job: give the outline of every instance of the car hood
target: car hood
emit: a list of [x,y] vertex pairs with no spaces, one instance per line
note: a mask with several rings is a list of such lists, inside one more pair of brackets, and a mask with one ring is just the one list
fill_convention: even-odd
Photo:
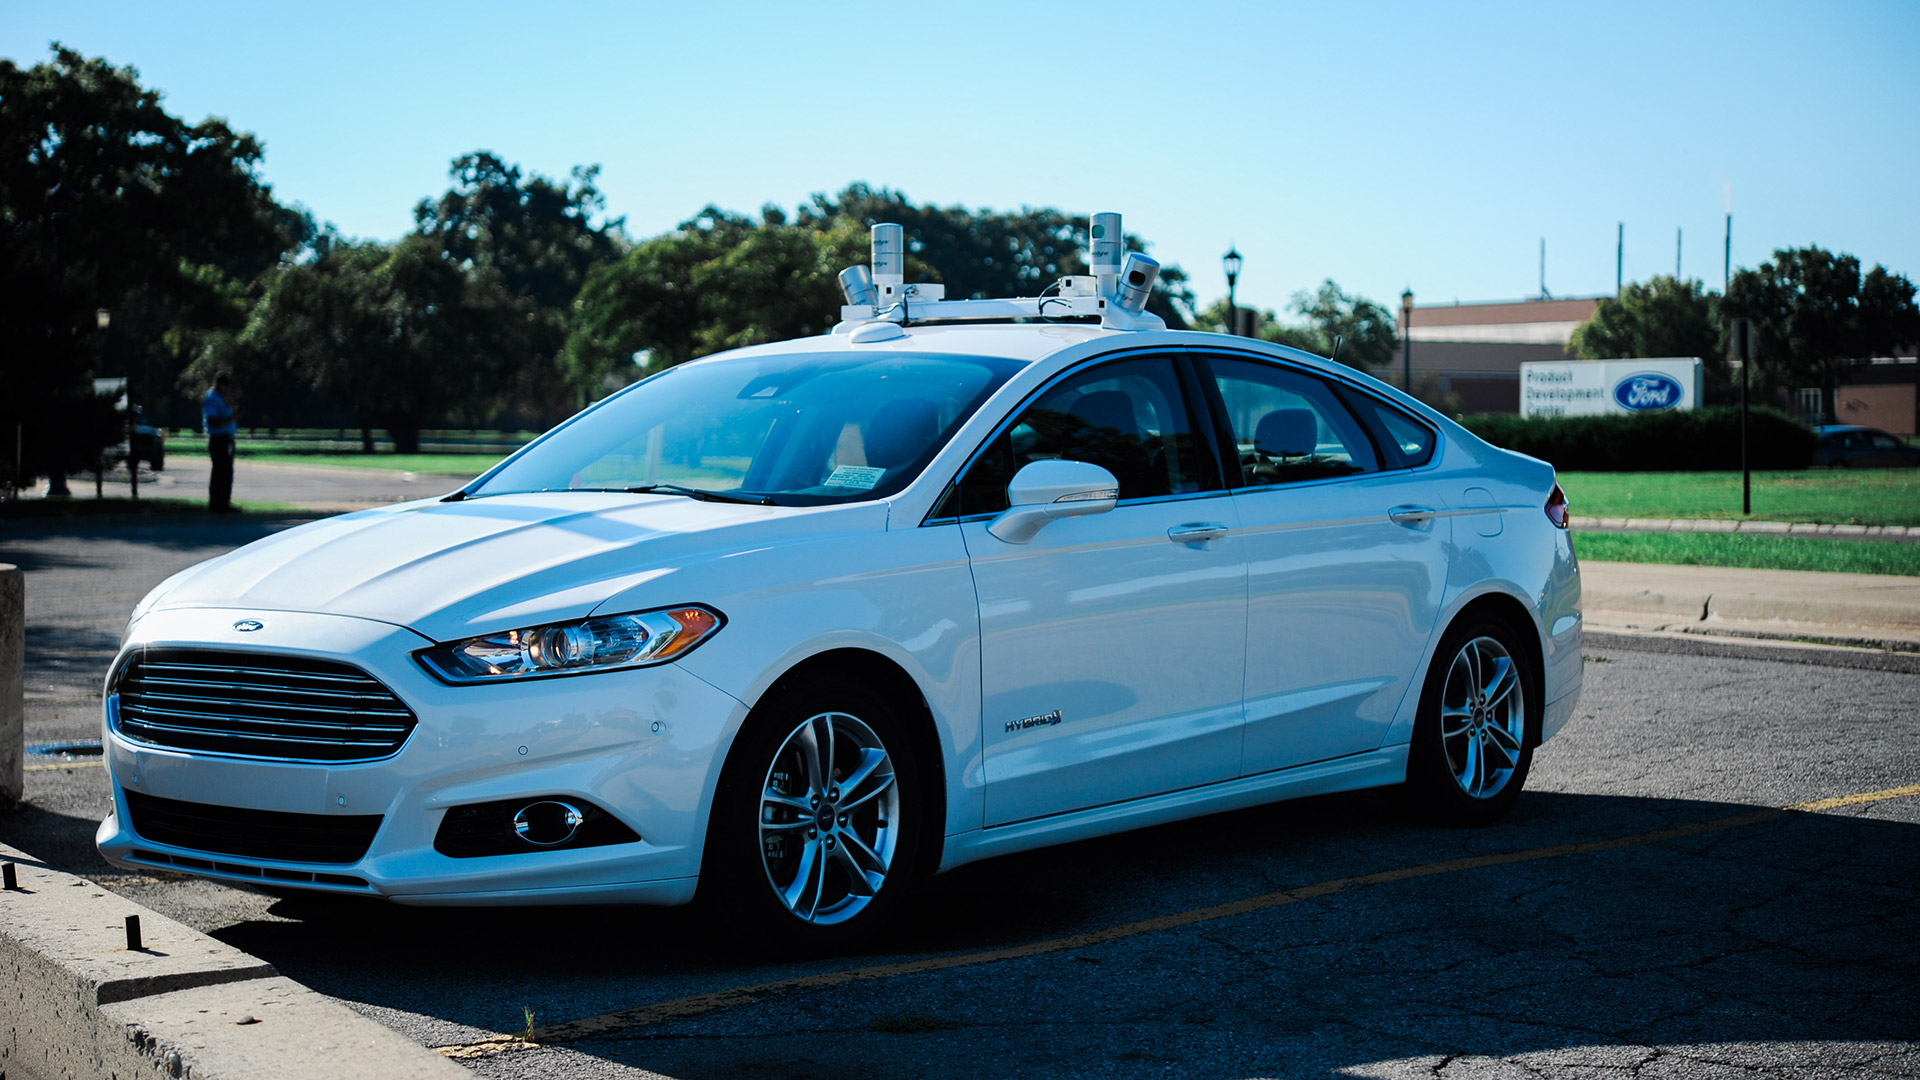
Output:
[[734,552],[806,539],[837,531],[884,530],[888,511],[885,503],[789,508],[698,501],[683,497],[596,493],[543,493],[412,503],[327,518],[279,533],[182,572],[161,585],[136,611],[199,607],[325,612],[398,624],[440,641],[509,628],[582,617],[617,593],[659,579],[661,603],[718,602],[721,598],[673,595],[670,579],[680,569]]

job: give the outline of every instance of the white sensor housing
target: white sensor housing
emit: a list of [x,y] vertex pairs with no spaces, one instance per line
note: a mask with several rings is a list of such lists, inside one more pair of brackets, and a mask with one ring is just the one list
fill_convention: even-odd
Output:
[[892,223],[881,223],[873,226],[871,233],[871,280],[884,293],[889,292],[886,286],[898,286],[904,283],[904,259],[905,253],[904,230],[901,225]]
[[1160,270],[1160,263],[1148,256],[1135,252],[1127,255],[1119,277],[1119,284],[1116,300],[1117,306],[1131,314],[1138,314],[1143,311]]

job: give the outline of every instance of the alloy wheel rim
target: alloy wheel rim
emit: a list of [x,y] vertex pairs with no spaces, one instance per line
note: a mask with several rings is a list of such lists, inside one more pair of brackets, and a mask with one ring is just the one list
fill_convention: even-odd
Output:
[[1450,771],[1461,790],[1472,799],[1490,799],[1508,786],[1521,759],[1526,729],[1526,713],[1518,666],[1504,645],[1494,638],[1482,636],[1466,641],[1451,663],[1440,702],[1441,739]]
[[780,903],[794,916],[813,925],[828,925],[852,919],[878,895],[894,860],[899,837],[899,792],[889,753],[875,732],[857,717],[841,712],[822,712],[806,719],[789,733],[773,757],[762,786],[758,817],[761,854],[766,877]]

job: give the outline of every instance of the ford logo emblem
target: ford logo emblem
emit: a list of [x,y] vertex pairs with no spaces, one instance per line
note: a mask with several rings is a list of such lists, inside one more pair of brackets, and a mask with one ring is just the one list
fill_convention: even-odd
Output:
[[1653,411],[1677,406],[1682,400],[1683,388],[1677,380],[1661,372],[1645,372],[1628,376],[1615,385],[1613,397],[1620,406],[1630,411]]
[[252,619],[243,619],[233,623],[232,627],[235,631],[244,632],[251,632],[258,631],[264,628],[264,623],[258,620]]

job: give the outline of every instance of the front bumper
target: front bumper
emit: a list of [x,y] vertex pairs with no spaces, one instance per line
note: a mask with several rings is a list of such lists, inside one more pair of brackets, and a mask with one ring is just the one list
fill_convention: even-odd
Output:
[[[115,806],[95,837],[102,855],[117,865],[177,869],[213,878],[382,896],[403,903],[683,903],[694,894],[710,801],[723,751],[746,710],[738,701],[675,665],[481,686],[447,686],[420,669],[409,654],[431,642],[404,628],[357,618],[308,613],[189,609],[151,613],[134,625],[114,669],[133,651],[155,646],[195,647],[324,659],[353,664],[384,683],[417,714],[417,725],[396,753],[379,761],[345,764],[266,760],[160,748],[122,738],[108,716],[103,739]],[[156,842],[135,832],[126,792],[194,803],[311,815],[382,815],[366,855],[351,863],[316,863],[219,854]],[[617,818],[641,837],[638,842],[467,858],[435,852],[433,839],[448,808],[465,804],[556,796],[586,800]],[[266,627],[241,635],[232,624],[258,618]]]

